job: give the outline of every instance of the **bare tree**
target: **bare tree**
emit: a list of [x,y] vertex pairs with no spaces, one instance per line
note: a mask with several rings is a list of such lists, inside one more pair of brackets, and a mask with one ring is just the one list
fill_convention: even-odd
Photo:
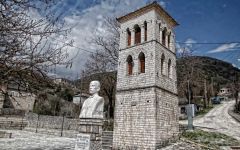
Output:
[[[105,32],[100,34],[99,33],[95,33],[93,37],[90,39],[89,43],[95,47],[96,47],[96,52],[90,55],[90,56],[85,65],[85,68],[81,74],[88,75],[96,74],[97,78],[101,82],[104,93],[108,98],[109,102],[108,112],[110,117],[112,118],[113,116],[114,104],[115,97],[116,81],[116,72],[118,59],[119,41],[120,34],[119,31],[119,25],[115,19],[106,18],[104,22]],[[108,72],[110,73],[105,73]]]
[[235,110],[236,112],[240,111],[240,103],[238,99],[239,99],[240,84],[239,83],[239,75],[238,71],[235,71],[234,73],[235,75],[233,79],[233,82],[229,84],[229,86],[233,95],[233,97],[235,100]]
[[45,83],[49,69],[57,65],[62,65],[71,66],[71,60],[67,51],[67,47],[73,42],[65,43],[60,42],[55,38],[62,37],[62,39],[66,38],[70,30],[63,28],[63,23],[61,23],[57,15],[52,12],[49,8],[54,4],[54,0],[41,0],[37,1],[29,0],[2,0],[0,3],[0,42],[0,71],[1,85],[6,85],[10,82],[13,82],[18,85],[29,89],[34,86],[37,87],[41,84]]
[[[192,56],[194,51],[192,47],[182,46],[178,52],[178,59],[177,63],[178,67],[177,71],[178,81],[178,90],[179,96],[184,97],[185,97],[192,103],[194,102],[193,99],[194,96],[204,95],[204,99],[203,103],[205,109],[207,106],[207,101],[209,101],[210,97],[208,97],[208,91],[204,89],[207,84],[204,84],[204,80],[202,79],[207,79],[204,72],[203,72],[202,68],[199,68],[200,63],[201,63],[200,59],[196,56]],[[198,90],[201,89],[203,90]]]

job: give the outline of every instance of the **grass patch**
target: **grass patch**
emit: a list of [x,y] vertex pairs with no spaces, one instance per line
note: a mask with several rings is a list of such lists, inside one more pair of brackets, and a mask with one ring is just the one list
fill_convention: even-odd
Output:
[[212,132],[208,132],[200,130],[195,130],[193,131],[188,131],[183,133],[182,136],[183,137],[191,141],[208,146],[208,147],[216,149],[219,149],[220,146],[235,146],[240,145],[240,141],[237,140],[224,134]]
[[212,104],[211,106],[207,106],[207,108],[204,108],[204,109],[197,112],[196,115],[199,116],[204,116],[206,114],[215,107],[220,105],[222,104]]
[[214,108],[214,106],[210,106],[206,108],[204,108],[204,109],[197,112],[196,115],[198,116],[207,114],[210,110]]

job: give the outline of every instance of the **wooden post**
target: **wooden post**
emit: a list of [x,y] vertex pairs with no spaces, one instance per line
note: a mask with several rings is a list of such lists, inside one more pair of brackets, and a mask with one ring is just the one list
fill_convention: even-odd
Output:
[[64,118],[65,114],[63,114],[62,124],[61,129],[61,138],[63,134],[64,121]]
[[39,115],[38,113],[37,121],[36,130],[36,134],[37,132],[39,119]]

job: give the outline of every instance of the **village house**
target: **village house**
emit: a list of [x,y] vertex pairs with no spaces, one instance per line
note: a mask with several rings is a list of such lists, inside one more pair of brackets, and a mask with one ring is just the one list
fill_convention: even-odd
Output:
[[0,108],[11,108],[15,110],[31,111],[33,110],[33,108],[35,101],[36,97],[35,94],[28,92],[26,89],[15,84],[10,84],[6,86],[1,86],[1,89],[4,90],[4,92],[7,92],[4,95],[2,90],[1,92],[0,97]]
[[81,106],[84,102],[89,96],[89,94],[83,93],[79,94],[77,94],[73,96],[73,103],[79,105],[80,104]]
[[230,89],[231,88],[224,87],[220,89],[218,95],[219,96],[223,99],[221,100],[228,100],[231,96],[232,98],[232,93]]

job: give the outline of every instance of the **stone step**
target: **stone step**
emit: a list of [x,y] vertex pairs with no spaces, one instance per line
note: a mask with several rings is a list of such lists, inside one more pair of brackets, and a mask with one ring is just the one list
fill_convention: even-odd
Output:
[[114,136],[109,136],[103,135],[102,138],[107,139],[112,139],[113,137]]
[[112,144],[114,142],[112,141],[106,141],[102,140],[102,143],[105,144]]
[[102,142],[102,149],[105,150],[112,150],[113,136],[113,131],[103,131]]
[[111,139],[103,139],[102,137],[102,142],[105,143],[113,142],[113,140]]
[[108,135],[112,136],[113,134],[113,132],[111,131],[103,131],[103,135]]
[[109,146],[102,146],[102,149],[105,150],[112,150],[112,145],[107,145]]
[[107,138],[102,138],[102,142],[103,141],[109,142],[110,140],[110,142],[114,140],[110,138],[106,139]]

